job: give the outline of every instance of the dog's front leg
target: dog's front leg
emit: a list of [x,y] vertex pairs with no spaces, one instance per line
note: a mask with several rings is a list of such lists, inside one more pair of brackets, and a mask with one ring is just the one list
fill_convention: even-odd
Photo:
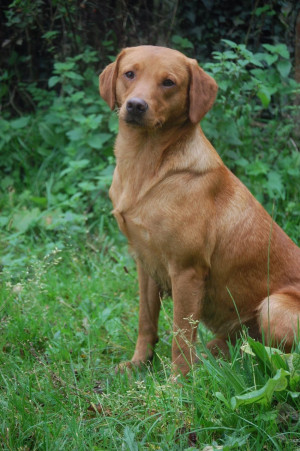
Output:
[[158,339],[158,320],[160,308],[160,291],[159,287],[156,283],[145,271],[140,263],[138,262],[139,293],[140,301],[138,337],[134,354],[132,358],[131,363],[135,365],[139,365],[152,359],[154,347]]
[[172,345],[172,359],[174,372],[186,375],[197,358],[194,346],[197,334],[197,327],[201,316],[203,292],[204,292],[204,277],[205,271],[197,271],[193,268],[178,270],[171,276],[172,288],[172,295],[174,304],[173,323],[173,331],[174,333]]

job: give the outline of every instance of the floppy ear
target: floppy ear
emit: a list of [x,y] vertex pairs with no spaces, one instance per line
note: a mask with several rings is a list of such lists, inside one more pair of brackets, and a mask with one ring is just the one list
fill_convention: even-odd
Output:
[[116,81],[118,73],[118,68],[120,59],[124,52],[123,50],[118,56],[115,62],[108,65],[99,76],[99,89],[101,97],[105,100],[111,109],[112,110],[114,109],[116,101]]
[[196,60],[190,60],[190,72],[191,80],[190,78],[189,101],[189,117],[191,122],[195,124],[199,122],[212,107],[216,97],[218,88],[217,84],[214,79],[207,74],[203,69],[199,67]]

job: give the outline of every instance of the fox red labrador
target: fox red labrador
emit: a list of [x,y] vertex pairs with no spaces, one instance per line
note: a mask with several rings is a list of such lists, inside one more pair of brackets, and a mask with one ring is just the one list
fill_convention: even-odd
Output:
[[196,357],[193,345],[197,335],[197,324],[201,320],[217,337],[206,345],[213,352],[228,350],[226,339],[234,340],[242,325],[248,326],[250,335],[264,339],[269,345],[282,343],[288,351],[299,334],[300,298],[300,250],[275,222],[245,187],[223,163],[219,155],[204,135],[198,123],[213,105],[217,92],[217,83],[198,66],[197,62],[172,49],[153,46],[125,48],[113,63],[107,66],[100,76],[100,94],[113,111],[116,107],[119,115],[119,131],[115,146],[116,166],[109,194],[114,208],[113,213],[121,230],[127,238],[138,268],[140,304],[138,337],[134,354],[128,365],[138,365],[151,359],[158,336],[158,321],[162,291],[171,292],[174,304],[172,358],[175,372],[186,374]]

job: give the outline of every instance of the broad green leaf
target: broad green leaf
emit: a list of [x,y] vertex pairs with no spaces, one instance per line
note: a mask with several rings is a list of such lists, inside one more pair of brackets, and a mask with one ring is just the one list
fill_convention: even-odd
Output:
[[88,138],[87,143],[93,148],[99,150],[102,148],[103,144],[105,144],[112,136],[111,134],[105,133],[100,133],[93,135]]
[[247,173],[250,175],[258,176],[259,175],[264,175],[268,173],[269,167],[267,164],[262,161],[258,160],[256,160],[250,164],[247,168]]
[[64,71],[69,71],[75,67],[75,62],[69,61],[65,62],[56,62],[54,65],[54,69],[55,67],[56,72],[60,73]]
[[231,400],[231,405],[233,409],[237,409],[239,407],[243,405],[247,405],[257,403],[267,405],[271,402],[274,392],[281,391],[285,390],[288,383],[287,378],[290,374],[289,372],[282,369],[279,369],[274,377],[269,379],[268,381],[261,389],[252,391],[243,395],[234,396]]
[[194,46],[191,41],[190,42],[187,38],[183,38],[180,36],[175,35],[172,37],[172,41],[176,44],[180,45],[182,48],[187,49],[189,48],[192,49],[194,48]]
[[237,48],[238,46],[239,45],[234,42],[230,40],[224,39],[222,39],[222,43],[223,42],[229,46],[233,48]]
[[91,191],[95,190],[96,187],[94,183],[90,182],[86,181],[88,182],[81,182],[77,185],[84,191]]
[[58,76],[53,76],[49,78],[48,83],[49,88],[51,88],[57,84],[57,83],[61,82],[61,78]]
[[32,202],[37,203],[35,204],[39,205],[43,207],[46,207],[47,205],[47,198],[45,197],[40,197],[35,196],[31,197]]
[[281,175],[278,173],[274,171],[270,171],[268,175],[268,178],[266,186],[270,197],[274,197],[278,193],[283,199],[284,197],[285,192],[284,188]]
[[235,161],[235,163],[236,165],[244,168],[248,167],[249,163],[250,162],[246,159],[242,157],[241,158],[237,158]]
[[72,95],[71,94],[71,99],[73,102],[77,102],[83,99],[85,95],[85,93],[81,91],[80,91],[78,92],[77,92]]
[[28,125],[30,118],[29,116],[23,116],[23,117],[10,121],[10,124],[13,129],[20,129],[26,127]]
[[40,134],[44,141],[51,146],[55,146],[56,142],[56,136],[51,129],[45,122],[41,122],[38,126]]
[[3,227],[7,225],[9,221],[9,218],[5,216],[0,216],[0,227]]
[[226,407],[230,408],[230,405],[228,401],[223,394],[224,393],[219,392],[215,392],[215,396],[220,400],[226,405]]
[[22,233],[26,232],[27,229],[36,223],[39,218],[40,220],[41,211],[37,208],[35,208],[31,210],[21,210],[13,215],[13,226],[17,231]]
[[71,79],[78,80],[83,80],[83,77],[79,74],[75,72],[71,71],[66,71],[65,73],[64,71],[64,76],[65,76]]
[[278,61],[276,65],[277,68],[280,73],[280,75],[284,78],[288,77],[289,74],[291,70],[292,66],[291,62],[288,60],[282,59]]
[[75,141],[82,140],[84,138],[85,134],[82,128],[78,127],[78,128],[71,130],[66,133],[69,138],[71,141]]
[[281,43],[279,43],[275,45],[276,52],[283,58],[288,59],[290,58],[290,55],[288,49],[286,45]]
[[270,93],[266,87],[263,86],[262,85],[257,93],[257,95],[261,101],[262,104],[264,108],[267,108],[269,105],[271,98],[271,97]]
[[265,346],[261,343],[257,341],[256,341],[250,337],[248,337],[248,342],[250,346],[251,349],[258,359],[263,370],[265,370],[265,368],[269,370],[270,374],[272,369],[271,367],[269,355],[267,351]]
[[274,54],[266,54],[268,53],[264,54],[264,59],[269,66],[271,66],[274,62],[278,60],[278,55]]
[[289,369],[287,363],[283,358],[278,352],[273,352],[275,353],[271,354],[270,358],[272,366],[275,370],[282,368],[282,369],[287,370]]
[[109,119],[108,126],[110,131],[114,133],[116,133],[118,132],[119,124],[119,120],[117,114],[113,114],[115,113],[111,114]]
[[289,53],[287,48],[285,44],[278,44],[276,45],[266,44],[261,45],[272,54],[277,54],[286,59],[289,59]]
[[42,35],[42,38],[49,39],[50,39],[58,35],[59,33],[59,31],[48,31]]
[[90,162],[88,159],[81,159],[83,160],[79,160],[71,161],[69,162],[69,166],[73,169],[80,169],[84,168],[88,166]]
[[264,5],[266,6],[259,7],[255,9],[254,14],[257,16],[259,16],[263,14],[263,13],[267,13],[267,15],[272,15],[276,14],[274,10],[273,12],[271,5]]

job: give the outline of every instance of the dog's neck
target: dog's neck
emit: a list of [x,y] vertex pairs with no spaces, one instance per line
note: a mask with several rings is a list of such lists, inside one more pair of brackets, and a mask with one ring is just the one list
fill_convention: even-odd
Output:
[[[210,170],[222,164],[220,157],[204,135],[200,126],[187,121],[175,130],[174,127],[163,127],[151,130],[127,124],[123,121],[120,121],[115,153],[117,161],[118,170],[122,173],[129,166],[143,168],[142,173],[147,174],[152,177],[160,172],[162,176],[166,172],[179,170],[180,171],[187,169],[203,172]],[[133,170],[132,174],[142,172]]]
[[110,193],[115,207],[122,211],[126,211],[129,206],[136,203],[140,199],[154,186],[170,175],[187,171],[202,174],[206,173],[223,165],[222,161],[215,150],[203,134],[200,126],[189,123],[174,131],[174,128],[149,131],[120,122],[120,126],[115,148],[116,162],[116,170],[118,174],[118,185],[113,185]]

